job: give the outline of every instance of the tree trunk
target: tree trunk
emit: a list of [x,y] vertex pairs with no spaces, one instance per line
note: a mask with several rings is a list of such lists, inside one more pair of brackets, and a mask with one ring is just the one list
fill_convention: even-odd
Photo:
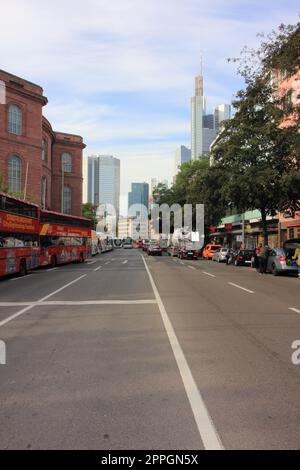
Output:
[[264,245],[267,246],[268,244],[268,239],[267,222],[267,217],[265,209],[261,209],[262,222],[261,220],[262,229],[264,240]]

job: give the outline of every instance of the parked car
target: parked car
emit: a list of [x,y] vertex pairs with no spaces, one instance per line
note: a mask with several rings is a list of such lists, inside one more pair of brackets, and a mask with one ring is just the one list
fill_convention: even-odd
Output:
[[296,264],[293,264],[293,261],[287,257],[285,250],[281,248],[272,248],[268,258],[267,271],[272,273],[275,276],[282,274],[289,274],[297,276],[298,274],[298,268]]
[[150,242],[148,240],[144,240],[143,242],[143,246],[142,248],[144,252],[147,252],[148,250],[149,245],[150,247]]
[[150,244],[147,251],[149,257],[150,256],[162,256],[162,248],[157,244]]
[[123,249],[133,249],[133,242],[128,240],[125,240],[123,244]]
[[199,256],[200,251],[198,247],[197,247],[192,243],[179,247],[178,256],[181,259],[190,259],[197,260]]
[[286,254],[287,259],[292,259],[292,258],[294,255],[297,248],[300,248],[300,238],[296,239],[291,239],[286,241],[283,246],[284,250]]
[[234,265],[237,266],[252,266],[252,261],[254,254],[253,250],[240,250],[233,254],[232,259]]
[[227,256],[229,252],[229,249],[227,248],[221,248],[213,254],[212,261],[219,262],[217,263],[227,262]]
[[206,259],[212,259],[213,256],[215,252],[222,248],[222,246],[217,244],[209,244],[207,245],[206,245],[203,251],[203,258]]
[[178,245],[172,245],[174,246],[169,246],[167,251],[169,256],[176,257],[178,257],[179,247]]

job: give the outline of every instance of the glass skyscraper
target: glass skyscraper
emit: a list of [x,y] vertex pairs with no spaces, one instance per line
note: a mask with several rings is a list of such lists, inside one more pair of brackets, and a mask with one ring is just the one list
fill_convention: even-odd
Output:
[[114,206],[118,217],[119,213],[120,185],[120,160],[112,156],[106,155],[99,155],[97,156],[92,156],[88,157],[88,202],[96,205],[103,204],[110,204]]

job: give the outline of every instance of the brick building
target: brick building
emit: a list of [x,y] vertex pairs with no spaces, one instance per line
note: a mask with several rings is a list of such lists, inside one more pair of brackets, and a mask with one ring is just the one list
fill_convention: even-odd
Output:
[[[283,123],[282,125],[291,125],[297,122],[293,110],[300,105],[300,69],[297,69],[296,72],[290,75],[283,73],[277,72],[274,78],[275,78],[278,86],[278,92],[284,106],[292,110],[290,114]],[[283,244],[288,239],[293,239],[300,238],[300,211],[296,212],[294,218],[289,211],[284,212],[286,213],[280,214],[279,221],[279,244]]]
[[82,137],[54,131],[49,122],[42,114],[43,107],[47,104],[48,100],[43,94],[43,89],[39,86],[4,71],[0,70],[0,174],[2,187],[8,187],[10,192],[23,195],[37,203],[42,207],[50,210],[78,215],[82,213],[82,152],[85,147]]

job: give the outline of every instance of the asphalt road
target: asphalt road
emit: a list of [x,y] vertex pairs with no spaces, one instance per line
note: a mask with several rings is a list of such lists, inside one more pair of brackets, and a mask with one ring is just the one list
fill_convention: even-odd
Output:
[[53,270],[38,270],[23,278],[9,278],[0,281],[0,339],[6,343],[7,365],[0,365],[0,449],[156,449],[300,449],[300,367],[292,364],[292,343],[300,338],[300,280],[296,278],[262,276],[248,268],[226,266],[206,261],[183,261],[166,257],[144,259],[138,250],[116,250],[83,264],[63,266]]

